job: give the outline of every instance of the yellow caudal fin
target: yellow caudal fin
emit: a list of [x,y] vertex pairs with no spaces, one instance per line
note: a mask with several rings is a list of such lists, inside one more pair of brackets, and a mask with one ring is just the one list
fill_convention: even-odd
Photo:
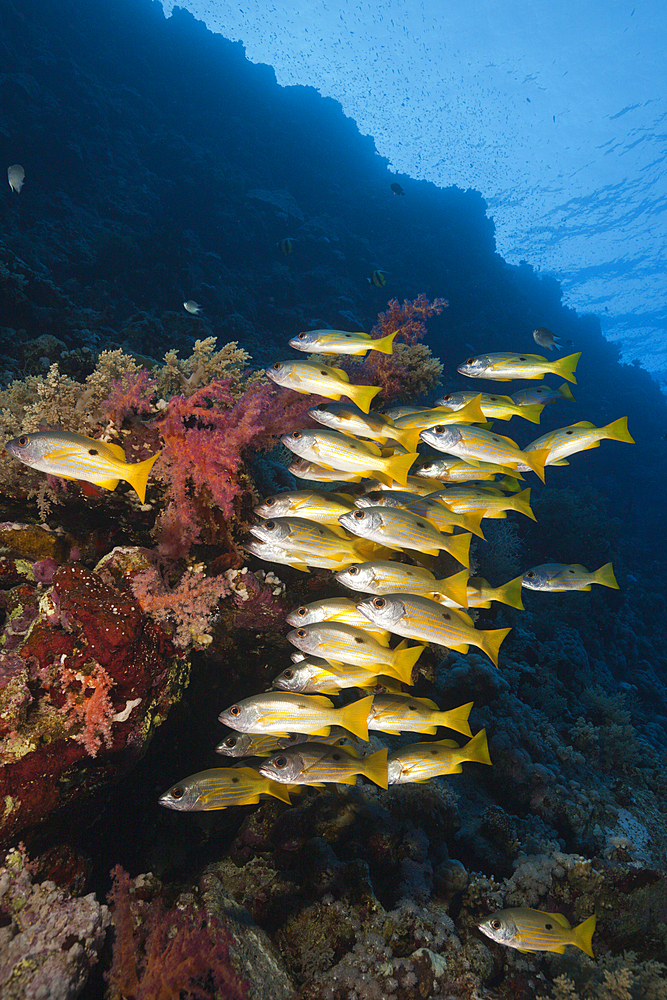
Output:
[[397,679],[410,686],[412,682],[412,670],[425,648],[424,644],[411,647],[407,647],[407,640],[403,640],[394,651],[395,656],[393,665],[395,674]]
[[607,438],[628,443],[635,443],[628,430],[627,423],[627,417],[622,417],[606,425],[603,429]]
[[463,516],[464,518],[464,523],[462,526],[468,531],[478,536],[483,539],[485,538],[481,528],[481,522],[483,518],[483,512],[473,512]]
[[479,633],[481,638],[480,647],[489,657],[497,668],[498,666],[499,648],[504,639],[511,630],[509,627],[504,629],[484,630]]
[[594,572],[594,582],[614,589],[620,589],[615,578],[613,571],[612,563],[607,563]]
[[[438,713],[438,724],[446,727],[465,736],[472,736],[468,720],[470,712],[473,706],[473,702],[470,702],[451,710]],[[433,721],[437,721],[434,717]]]
[[581,356],[580,352],[559,359],[553,363],[551,370],[556,374],[570,382],[576,384],[576,379],[574,375],[578,361]]
[[402,485],[407,485],[407,478],[410,470],[415,461],[419,458],[419,454],[413,451],[408,453],[395,455],[385,460],[385,471],[392,481],[398,482]]
[[576,927],[573,932],[574,936],[572,943],[583,951],[592,958],[594,958],[592,947],[592,937],[596,927],[596,917],[594,913],[593,915]]
[[544,483],[545,477],[544,468],[549,456],[550,449],[543,449],[535,451],[527,451],[523,452],[523,459]]
[[384,337],[373,340],[370,346],[370,350],[375,350],[390,355],[393,353],[393,341],[398,332],[398,330]]
[[485,729],[482,729],[462,748],[465,753],[465,759],[469,761],[490,765],[492,764],[489,753],[487,738]]
[[539,424],[542,411],[544,407],[544,404],[535,403],[537,404],[527,404],[522,406],[519,414],[518,415],[534,423]]
[[455,534],[443,544],[443,548],[455,559],[464,566],[469,567],[470,562],[469,551],[472,535],[468,533]]
[[565,382],[560,385],[557,390],[564,399],[571,401],[575,401],[575,397],[573,395],[569,385]]
[[493,599],[497,601],[518,609],[523,611],[524,607],[522,601],[522,584],[523,576],[519,576],[496,589]]
[[353,734],[364,741],[368,741],[368,728],[367,723],[368,717],[373,701],[372,695],[342,707],[339,711],[339,724]]
[[523,514],[535,521],[537,520],[530,506],[530,488],[527,488],[512,498],[512,509]]
[[469,574],[468,569],[464,569],[458,573],[446,578],[437,581],[437,592],[455,602],[459,607],[468,608],[468,600],[467,589]]
[[152,469],[153,465],[162,452],[160,451],[153,456],[141,462],[129,465],[123,478],[132,486],[137,493],[142,504],[144,504],[148,478]]
[[343,394],[351,398],[364,413],[369,413],[371,403],[376,394],[380,391],[380,387],[353,385],[347,385]]
[[361,773],[366,777],[381,787],[386,789],[388,786],[388,773],[387,760],[388,750],[385,748],[369,756],[363,760],[364,769]]

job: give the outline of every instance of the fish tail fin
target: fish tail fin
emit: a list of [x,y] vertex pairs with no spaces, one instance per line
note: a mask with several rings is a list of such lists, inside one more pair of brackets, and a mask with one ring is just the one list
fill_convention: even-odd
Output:
[[363,775],[384,789],[388,788],[388,775],[387,758],[388,752],[386,748],[383,749],[369,756],[363,760],[364,768]]
[[399,443],[409,452],[416,452],[417,447],[421,440],[420,437],[420,428],[415,429],[405,429],[403,430],[397,429],[395,440]]
[[575,401],[575,397],[574,397],[570,388],[566,381],[559,386],[557,390],[564,399],[571,401]]
[[550,452],[549,448],[536,451],[531,451],[523,452],[523,456],[524,460],[529,466],[539,477],[544,483],[545,475],[544,468]]
[[535,521],[537,520],[530,506],[530,488],[526,488],[512,498],[513,508],[516,511],[521,513]]
[[594,958],[592,947],[592,937],[596,927],[596,916],[593,914],[574,929],[574,940],[572,943],[583,951],[592,958]]
[[486,730],[482,729],[465,745],[464,749],[466,756],[465,760],[491,765],[492,763],[489,753]]
[[523,480],[523,476],[517,473],[517,475],[507,475],[495,481],[494,485],[508,492],[517,493],[521,490],[521,486],[519,480]]
[[370,350],[375,350],[390,355],[393,353],[393,341],[399,330],[387,335],[384,337],[373,340],[370,346]]
[[470,564],[469,548],[472,537],[470,533],[453,534],[447,541],[446,546],[443,546],[448,553],[461,564],[468,568]]
[[544,404],[536,403],[538,404],[527,404],[521,407],[521,411],[519,415],[531,422],[539,424],[540,422],[541,413],[544,407]]
[[471,737],[472,735],[468,720],[470,712],[473,706],[473,702],[470,702],[449,711],[438,713],[441,718],[440,724],[463,735]]
[[521,610],[525,609],[522,600],[522,584],[523,576],[521,575],[508,582],[497,589],[496,593],[495,600]]
[[480,525],[484,515],[481,511],[479,512],[474,512],[464,515],[465,519],[465,523],[464,526],[465,530],[471,532],[484,540],[485,538]]
[[412,647],[408,647],[405,639],[394,650],[395,655],[394,666],[397,678],[407,685],[411,685],[412,681],[412,670],[425,648],[425,645],[417,645]]
[[385,470],[387,475],[390,476],[392,481],[398,482],[402,485],[407,485],[407,478],[410,470],[415,461],[419,458],[419,454],[413,451],[408,453],[395,455],[385,460]]
[[340,709],[339,724],[360,739],[368,741],[368,728],[367,723],[368,717],[373,700],[372,695],[356,701],[343,707]]
[[480,647],[489,657],[497,668],[498,667],[499,649],[501,644],[507,635],[511,631],[511,627],[502,629],[486,630],[479,633],[482,637]]
[[465,569],[451,576],[437,581],[437,585],[436,592],[453,601],[461,608],[468,608],[468,603],[467,588],[469,576],[469,570]]
[[124,477],[138,495],[142,504],[144,504],[148,478],[155,462],[163,451],[159,451],[154,455],[142,462],[131,464],[128,468]]
[[578,361],[581,356],[581,351],[574,354],[561,358],[553,363],[553,372],[563,378],[572,383],[576,384],[576,379],[574,373],[576,369]]
[[344,386],[347,390],[344,394],[349,396],[353,401],[363,412],[368,414],[370,410],[370,405],[376,394],[380,391],[380,387],[371,386],[351,385]]
[[628,430],[627,423],[627,417],[622,417],[605,426],[604,430],[608,438],[629,443],[635,443]]
[[613,572],[612,562],[610,562],[599,568],[594,574],[594,582],[614,589],[620,589]]

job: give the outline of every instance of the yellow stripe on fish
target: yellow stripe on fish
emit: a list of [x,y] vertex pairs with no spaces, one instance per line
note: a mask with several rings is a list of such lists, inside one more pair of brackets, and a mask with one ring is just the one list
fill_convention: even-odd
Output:
[[356,775],[363,775],[384,789],[388,787],[387,748],[361,759],[352,748],[346,747],[334,747],[312,743],[306,743],[293,746],[275,754],[259,766],[260,773],[276,782],[316,785],[331,782],[346,784],[356,784]]
[[458,514],[450,509],[439,496],[429,496],[417,497],[405,491],[373,491],[356,498],[354,502],[356,507],[363,508],[376,506],[393,507],[406,510],[430,522],[439,532],[450,533],[457,527],[477,535],[483,539],[484,535],[480,527],[482,515],[476,512],[465,515]]
[[484,728],[463,746],[459,746],[455,741],[447,739],[438,741],[412,744],[400,748],[391,752],[388,757],[388,766],[389,784],[426,781],[437,776],[462,772],[462,762],[475,762],[491,765],[486,734]]
[[[495,395],[483,393],[479,395],[479,404],[485,418],[489,418],[509,420],[514,416],[519,416],[533,423],[538,423],[545,403],[538,403],[519,405],[512,397],[504,395]],[[436,405],[460,412],[477,394],[473,391],[458,391],[448,394],[436,401]]]
[[596,925],[596,918],[594,914],[573,929],[564,914],[547,912],[522,907],[497,911],[479,925],[479,929],[488,937],[496,942],[523,952],[547,951],[563,954],[567,945],[574,945],[593,959],[592,938]]
[[[417,463],[414,476],[428,480],[438,480],[444,484],[451,483],[463,483],[477,481],[491,481],[499,477],[510,477],[514,480],[522,480],[523,476],[516,470],[486,462],[480,462],[476,465],[472,465],[457,457],[444,455],[436,458],[430,458]],[[518,482],[513,488],[519,489]]]
[[309,733],[328,736],[331,725],[339,725],[365,741],[368,737],[367,718],[372,702],[372,695],[336,710],[330,699],[319,695],[305,695],[286,692],[269,692],[247,698],[231,706],[219,715],[219,721],[237,731],[264,734],[272,733],[286,736],[292,732]]
[[415,450],[419,442],[421,432],[436,425],[485,423],[485,417],[480,406],[478,393],[460,409],[455,412],[446,407],[438,407],[407,414],[394,418],[394,427],[402,436],[401,441],[410,450]]
[[474,512],[482,512],[482,518],[501,519],[506,517],[506,511],[511,510],[523,514],[533,520],[537,520],[529,505],[530,497],[530,487],[512,496],[505,496],[499,492],[492,494],[475,487],[446,487],[434,495],[447,504],[453,511],[463,514],[468,514]]
[[364,332],[350,332],[327,329],[318,329],[299,333],[296,337],[289,340],[289,346],[301,351],[321,354],[336,355],[364,355],[369,351],[373,350],[389,355],[393,354],[393,341],[398,332],[396,331],[380,338],[373,338]]
[[353,498],[333,491],[319,492],[312,490],[302,490],[300,491],[287,491],[267,497],[259,504],[253,508],[255,513],[264,518],[295,516],[318,522],[325,525],[338,527],[338,517],[355,507]]
[[438,644],[462,653],[467,653],[470,645],[482,650],[497,667],[500,645],[511,629],[479,630],[475,628],[471,618],[463,612],[443,605],[423,596],[403,593],[369,597],[357,603],[358,609],[377,625],[404,637]]
[[377,560],[354,564],[334,574],[337,581],[355,591],[380,595],[404,592],[429,596],[437,594],[446,603],[455,607],[467,607],[468,570],[464,570],[445,579],[437,579],[427,568],[397,562]]
[[342,526],[363,538],[376,542],[389,548],[414,550],[437,556],[442,549],[463,565],[469,566],[469,550],[471,538],[470,534],[443,535],[428,521],[400,508],[376,506],[356,510],[344,515],[339,519]]
[[524,450],[524,454],[547,451],[546,465],[567,464],[564,460],[572,454],[598,447],[603,439],[607,439],[630,443],[635,443],[628,430],[627,417],[622,417],[602,427],[598,428],[588,421],[584,421],[553,431],[530,443]]
[[502,466],[525,467],[532,469],[544,482],[544,465],[548,454],[547,450],[522,451],[512,439],[481,428],[468,425],[462,425],[454,427],[439,426],[421,432],[420,438],[437,450],[457,455],[473,465],[477,460]]
[[391,694],[375,695],[367,722],[369,731],[380,731],[389,733],[406,732],[415,732],[435,735],[440,725],[467,736],[472,736],[468,720],[473,703],[467,703],[454,709],[442,711],[437,704],[430,699],[413,697],[409,695]]
[[256,804],[262,794],[274,796],[289,804],[289,791],[286,785],[278,783],[249,767],[228,767],[211,769],[193,774],[172,786],[159,799],[159,804],[178,811],[207,811],[221,809],[236,805]]
[[577,564],[545,564],[531,569],[524,573],[522,579],[523,588],[542,591],[557,592],[573,590],[582,591],[591,591],[591,584],[598,584],[615,589],[619,589],[611,563],[607,563],[594,572],[589,572],[584,566]]
[[344,623],[368,632],[382,645],[388,646],[391,634],[385,630],[376,627],[369,623],[368,619],[357,610],[355,602],[345,597],[336,598],[332,597],[323,599],[306,605],[302,605],[290,612],[286,619],[287,623],[293,626],[306,625],[326,621],[332,621]]
[[400,692],[400,683],[394,678],[372,672],[364,668],[349,664],[334,665],[319,657],[307,657],[282,671],[272,682],[274,689],[307,694],[313,693],[336,694],[343,690],[356,687],[371,691],[379,684],[387,690]]
[[409,471],[413,463],[418,457],[418,453],[397,454],[391,457],[382,457],[380,450],[373,442],[363,442],[336,431],[320,428],[296,431],[282,436],[281,441],[288,449],[305,459],[336,470],[366,474],[372,471],[384,482],[390,484],[395,481],[405,485]]
[[344,396],[350,398],[365,412],[369,412],[371,402],[375,395],[380,391],[380,387],[354,385],[349,383],[349,377],[344,370],[306,361],[286,361],[276,363],[266,370],[266,375],[277,384],[303,394],[314,394],[337,400]]

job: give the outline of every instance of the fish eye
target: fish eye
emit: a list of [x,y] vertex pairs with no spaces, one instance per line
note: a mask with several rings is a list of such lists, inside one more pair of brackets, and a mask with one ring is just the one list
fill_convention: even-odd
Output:
[[526,578],[531,579],[536,575],[535,572],[531,570],[532,571],[529,571],[525,574]]
[[501,921],[497,919],[495,919],[490,921],[490,925],[492,929],[497,930],[501,929]]
[[353,517],[358,520],[364,518],[366,513],[362,510],[358,509],[353,512]]
[[295,431],[290,435],[293,440],[297,440],[301,438],[302,435],[300,431]]
[[376,597],[373,601],[373,606],[377,609],[382,609],[386,604],[386,600],[382,597]]
[[348,574],[353,576],[358,574],[360,571],[358,566],[354,565],[348,568]]
[[470,357],[472,358],[468,358],[465,363],[467,364],[471,364],[474,363],[475,359],[475,358]]
[[448,394],[443,397],[444,400],[449,400],[452,398],[451,395],[452,394]]
[[428,471],[428,470],[433,468],[433,463],[431,462],[425,462],[421,467],[423,470]]
[[272,497],[269,497],[265,499],[264,504],[269,507],[274,505],[276,502],[276,498]]
[[294,671],[290,668],[288,668],[283,671],[283,677],[288,680],[293,678],[294,674]]
[[233,717],[238,717],[241,713],[241,709],[239,705],[233,705],[229,710],[229,715]]
[[301,638],[305,637],[307,633],[306,633],[305,629],[301,628],[297,630],[297,636]]
[[266,520],[264,526],[267,530],[272,531],[276,528],[276,525],[274,520]]
[[171,797],[178,800],[178,799],[182,798],[185,793],[185,789],[182,785],[178,785],[172,789],[171,793]]
[[274,363],[272,366],[273,370],[277,370],[276,371],[280,370],[281,366],[281,363]]
[[237,741],[237,737],[233,736],[229,736],[224,742],[223,746],[230,748],[235,748]]
[[316,406],[316,408],[319,412],[323,412],[327,410],[327,404],[321,403]]
[[308,614],[308,610],[306,606],[302,606],[297,609],[296,614],[302,617]]
[[307,335],[305,332],[302,332],[298,334],[298,338],[299,340],[303,340],[306,339]]
[[287,765],[287,759],[284,755],[280,755],[273,758],[273,762],[274,767],[281,769]]
[[436,434],[441,434],[444,430],[444,425],[438,425],[433,428],[433,429]]
[[17,439],[17,444],[21,447],[25,447],[28,443],[28,438],[26,435],[22,435]]

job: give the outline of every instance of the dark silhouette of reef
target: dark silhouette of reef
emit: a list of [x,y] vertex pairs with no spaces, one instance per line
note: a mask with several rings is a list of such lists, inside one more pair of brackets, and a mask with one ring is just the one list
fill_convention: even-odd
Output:
[[[241,46],[216,36],[180,8],[168,20],[151,0],[5,0],[0,7],[0,161],[26,167],[21,195],[5,187],[0,201],[1,382],[46,374],[51,364],[82,384],[103,351],[121,348],[145,369],[174,349],[187,359],[196,340],[238,341],[258,368],[287,355],[286,340],[300,330],[324,325],[369,331],[390,298],[446,297],[450,306],[429,321],[427,343],[444,368],[442,392],[471,387],[455,370],[464,357],[488,351],[533,350],[532,329],[545,325],[581,354],[573,403],[558,403],[544,410],[539,433],[586,418],[599,426],[627,413],[634,447],[608,442],[548,472],[545,488],[530,480],[536,523],[519,517],[484,524],[488,542],[476,546],[477,569],[496,584],[544,561],[580,562],[591,568],[612,560],[621,590],[558,594],[524,593],[525,612],[497,606],[480,614],[483,628],[512,626],[498,673],[479,655],[426,656],[418,694],[450,701],[474,700],[473,729],[487,728],[494,767],[472,767],[438,785],[397,787],[384,794],[361,784],[347,795],[310,794],[288,811],[271,799],[256,807],[184,816],[158,809],[157,797],[179,777],[217,764],[218,711],[267,685],[287,660],[280,611],[331,592],[327,575],[280,572],[288,591],[275,602],[265,585],[254,609],[222,602],[210,646],[188,648],[189,683],[146,748],[148,725],[127,723],[122,768],[101,753],[97,768],[59,785],[59,811],[49,813],[33,773],[29,792],[40,807],[32,825],[9,825],[37,860],[30,874],[17,851],[6,864],[0,938],[20,912],[9,903],[50,879],[74,893],[75,902],[36,888],[30,900],[45,939],[59,942],[71,996],[102,996],[102,969],[114,968],[109,991],[164,989],[160,996],[209,995],[230,979],[229,995],[245,995],[249,956],[261,956],[260,994],[275,970],[274,995],[312,1000],[430,996],[535,997],[535,972],[544,972],[543,997],[664,997],[667,907],[664,818],[667,705],[664,499],[667,407],[657,385],[639,364],[621,364],[618,348],[604,341],[598,320],[564,307],[560,284],[527,265],[509,266],[495,251],[494,227],[481,194],[399,178],[405,197],[394,197],[387,163],[334,102],[307,88],[279,88],[271,68],[248,64]],[[114,545],[150,546],[149,515],[123,505],[123,496],[89,502],[67,495],[72,508],[55,510],[52,520],[66,531],[34,551],[3,539],[3,626],[20,642],[37,615],[35,580],[26,585],[26,563],[66,578],[70,538],[90,576],[98,558]],[[597,965],[578,955],[524,956],[482,942],[475,926],[501,904],[561,910],[574,920],[598,908]],[[260,493],[288,480],[279,455],[245,457]],[[130,869],[115,875],[116,966],[104,938],[110,915],[82,893],[108,894],[112,865]],[[1,521],[39,521],[34,502],[3,495]],[[193,955],[202,947],[216,948],[208,980]],[[88,615],[68,637],[67,656],[97,616]],[[210,570],[221,557],[214,545],[193,549]],[[513,423],[499,429],[528,443],[533,429]],[[160,966],[163,949],[178,926],[185,935]],[[150,718],[167,716],[170,686]],[[156,624],[151,658],[168,643]],[[36,655],[31,664],[34,685],[47,669]],[[379,268],[388,275],[381,289],[367,280]],[[196,317],[182,308],[190,298],[203,307]],[[129,987],[118,962],[132,962]],[[237,521],[248,518],[249,488]],[[55,788],[62,760],[48,774]]]

